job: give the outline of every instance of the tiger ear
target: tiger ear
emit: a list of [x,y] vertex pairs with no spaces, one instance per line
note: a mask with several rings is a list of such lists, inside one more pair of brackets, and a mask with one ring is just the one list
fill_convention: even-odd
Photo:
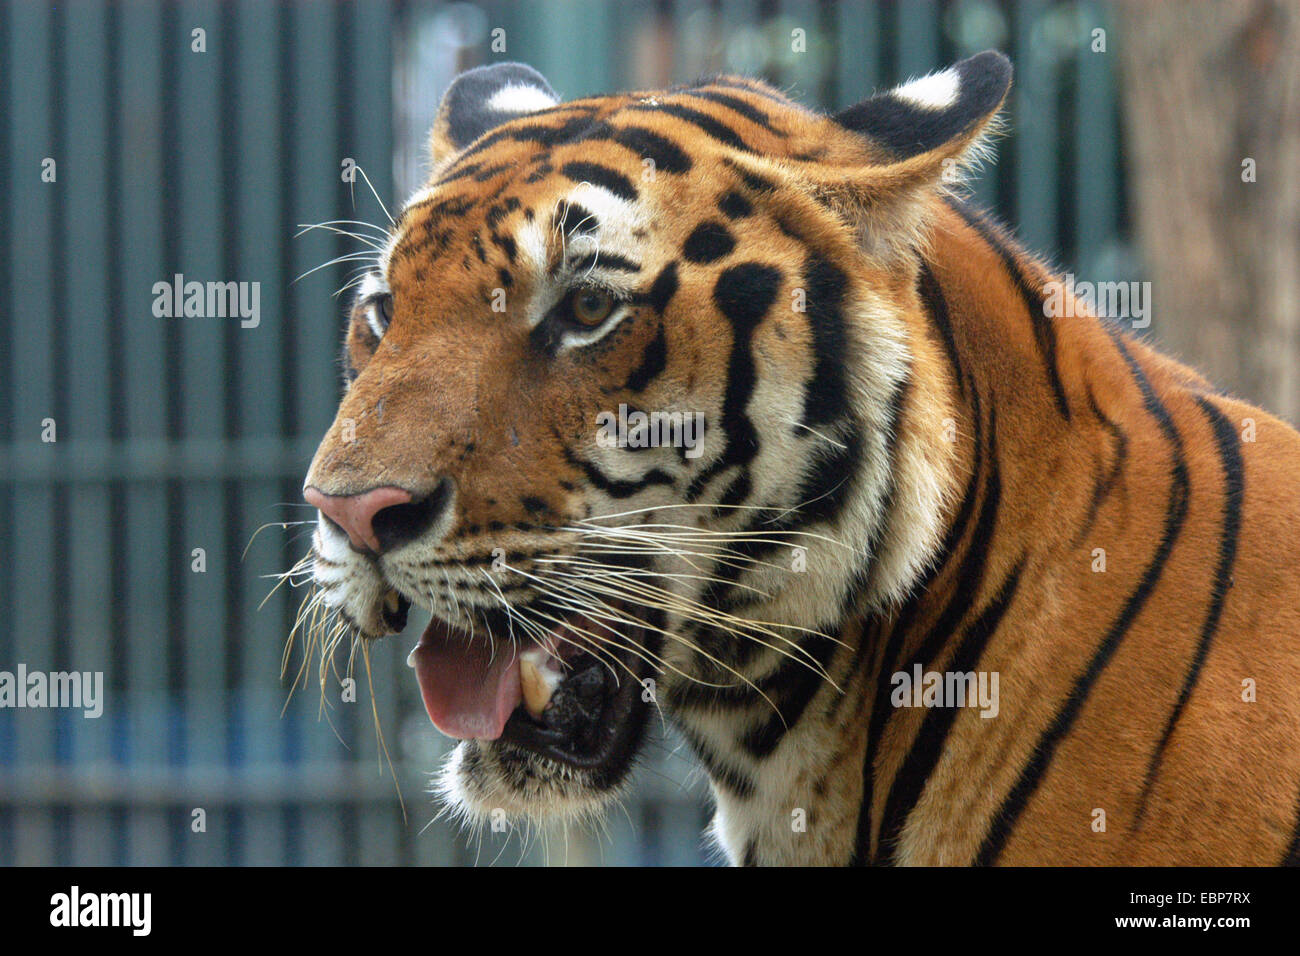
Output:
[[475,68],[457,76],[443,96],[431,134],[431,151],[434,164],[463,149],[480,136],[503,123],[558,104],[560,99],[543,76],[528,65],[511,62]]
[[834,114],[835,123],[859,136],[866,153],[866,162],[852,170],[840,170],[841,182],[822,186],[829,199],[858,224],[864,249],[887,260],[911,251],[921,241],[926,197],[935,191],[961,184],[964,169],[980,159],[983,140],[1011,88],[1012,68],[1009,59],[997,51],[986,51],[938,72],[905,83]]
[[864,136],[893,162],[910,160],[930,154],[956,158],[966,151],[1001,107],[1011,85],[1012,67],[1009,59],[998,51],[985,51],[945,69],[908,82],[841,111],[833,117],[842,126]]

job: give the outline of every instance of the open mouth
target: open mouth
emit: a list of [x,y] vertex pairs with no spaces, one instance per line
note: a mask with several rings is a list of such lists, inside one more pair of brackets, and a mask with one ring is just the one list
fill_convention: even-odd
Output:
[[522,640],[516,645],[465,632],[434,618],[407,660],[415,670],[427,712],[438,730],[454,738],[504,742],[572,767],[596,771],[618,770],[631,760],[644,730],[650,699],[642,684],[650,665],[633,648],[648,649],[646,628],[596,622],[582,615],[570,614],[541,637]]

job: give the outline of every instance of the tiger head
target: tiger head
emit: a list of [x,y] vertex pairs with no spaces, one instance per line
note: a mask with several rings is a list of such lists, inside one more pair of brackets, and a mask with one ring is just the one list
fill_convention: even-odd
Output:
[[514,63],[465,72],[447,91],[432,132],[432,177],[400,211],[357,295],[344,341],[345,394],[305,478],[305,499],[320,510],[309,557],[318,605],[361,641],[401,631],[412,604],[433,615],[410,659],[432,723],[460,741],[442,775],[442,790],[465,815],[582,816],[619,791],[654,712],[688,724],[676,704],[691,696],[700,715],[784,656],[805,656],[824,675],[846,618],[901,598],[934,554],[954,489],[953,452],[942,421],[952,383],[934,370],[942,344],[916,333],[918,251],[926,240],[927,212],[974,154],[1009,85],[1010,65],[989,52],[831,115],[810,111],[754,79],[723,77],[679,88],[561,102],[540,74]]

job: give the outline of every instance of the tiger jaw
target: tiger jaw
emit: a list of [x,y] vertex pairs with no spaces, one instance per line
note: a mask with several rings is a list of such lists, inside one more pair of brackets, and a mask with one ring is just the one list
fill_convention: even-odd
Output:
[[416,673],[428,715],[441,732],[454,738],[505,742],[574,768],[616,771],[632,756],[629,744],[644,719],[640,687],[636,649],[646,647],[646,630],[620,621],[617,631],[608,622],[573,613],[561,619],[546,633],[508,644],[450,626],[434,616],[407,661]]
[[[565,807],[595,805],[624,779],[636,755],[648,718],[651,696],[642,690],[655,659],[653,629],[639,625],[640,613],[615,598],[594,618],[553,609],[533,609],[538,619],[554,623],[543,633],[537,625],[516,629],[511,641],[487,637],[512,630],[511,612],[497,612],[498,627],[480,618],[477,631],[449,623],[428,596],[408,587],[412,576],[407,562],[393,556],[366,557],[346,547],[332,528],[323,523],[316,534],[315,577],[325,602],[366,641],[403,631],[413,602],[433,611],[432,618],[408,658],[431,721],[441,732],[462,742],[457,751],[474,750],[481,758],[471,762],[457,761],[444,774],[442,786],[460,812],[472,817],[504,805],[514,812],[543,817]],[[539,794],[538,781],[548,784]]]

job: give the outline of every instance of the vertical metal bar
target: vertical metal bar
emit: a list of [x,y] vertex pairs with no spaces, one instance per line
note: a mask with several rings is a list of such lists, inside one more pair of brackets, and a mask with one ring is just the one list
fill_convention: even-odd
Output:
[[902,82],[909,78],[924,75],[939,66],[938,57],[939,12],[934,0],[915,0],[898,5],[896,41],[898,54],[898,67],[895,82]]
[[[182,6],[178,34],[167,41],[186,43],[178,58],[179,134],[179,175],[180,269],[186,282],[228,282],[222,254],[222,157],[233,150],[220,140],[220,61],[229,40],[221,35],[219,6],[211,0],[190,0]],[[181,575],[185,666],[185,724],[186,758],[189,766],[214,767],[224,763],[226,748],[225,710],[220,686],[224,665],[226,575],[224,494],[218,481],[189,481],[183,491]],[[207,314],[202,317],[173,318],[182,325],[180,360],[182,431],[186,438],[220,439],[225,434],[225,409],[222,373],[225,323],[241,319]],[[185,859],[191,863],[215,864],[222,861],[223,810],[207,806],[207,833],[194,833],[186,826]],[[206,52],[195,52],[190,41],[196,28],[206,30]]]
[[[279,186],[283,114],[265,105],[282,103],[277,63],[283,8],[257,0],[240,0],[233,42],[238,65],[235,75],[236,140],[241,147],[233,153],[235,193],[226,200],[236,204],[238,221],[236,240],[237,278],[260,283],[261,322],[256,328],[238,329],[236,355],[240,383],[237,425],[240,436],[277,436],[282,418],[281,381],[286,358],[280,349],[286,279],[281,270],[278,239],[293,226],[286,221]],[[247,775],[266,773],[280,761],[281,708],[284,696],[279,679],[281,649],[286,638],[283,623],[290,595],[286,584],[259,610],[258,606],[274,583],[262,576],[286,569],[286,539],[296,536],[297,527],[269,528],[258,534],[238,570],[243,640],[237,728],[242,760],[236,770]],[[237,857],[245,865],[268,865],[280,862],[285,822],[276,808],[259,804],[243,810]],[[312,514],[308,509],[282,506],[279,480],[241,482],[242,507],[241,541],[249,542],[263,523],[279,520],[300,520]]]
[[659,74],[665,66],[658,55],[659,49],[659,15],[653,0],[629,0],[616,6],[612,42],[617,46],[611,51],[613,58],[611,66],[613,84],[619,89],[644,89],[662,86],[671,78]]
[[[1112,238],[1117,226],[1118,184],[1116,180],[1117,126],[1112,65],[1117,54],[1110,48],[1105,52],[1092,52],[1090,42],[1080,45],[1075,95],[1075,140],[1087,147],[1075,150],[1074,186],[1076,223],[1069,258],[1092,281],[1119,278],[1098,273],[1103,246]],[[1109,27],[1106,9],[1090,6],[1085,22],[1097,24],[1104,29]]]
[[[160,373],[164,363],[164,323],[170,321],[153,316],[153,288],[156,282],[172,280],[164,271],[161,181],[164,177],[161,51],[162,27],[158,7],[131,3],[121,8],[121,77],[119,113],[114,119],[121,131],[116,167],[121,194],[121,233],[118,240],[129,253],[122,261],[126,439],[159,439],[166,436],[166,389]],[[125,551],[127,590],[121,598],[125,603],[129,764],[142,769],[158,769],[166,764],[168,711],[165,642],[167,631],[167,592],[161,552],[166,544],[166,498],[161,482],[139,482],[127,487]],[[133,809],[128,820],[127,863],[134,866],[166,864],[166,818],[161,810]]]
[[[293,171],[291,205],[295,223],[338,218],[346,192],[340,175],[342,156],[337,138],[338,89],[335,34],[339,9],[329,4],[296,4],[288,9],[292,39],[292,93],[285,99],[293,117],[292,146],[286,158]],[[300,435],[320,436],[330,423],[338,396],[337,350],[340,339],[340,305],[331,295],[342,283],[343,270],[334,267],[317,272],[293,285],[286,318],[296,324],[296,421]],[[313,865],[337,863],[344,857],[337,815],[317,804],[302,808],[301,862]],[[293,704],[303,719],[303,750],[309,765],[338,763],[343,751],[326,722],[316,720],[319,698],[315,690],[296,695]],[[310,235],[294,243],[293,274],[302,275],[336,253],[337,244]],[[339,689],[327,684],[332,715],[338,713]]]
[[[776,41],[784,47],[783,54],[787,54],[790,66],[782,80],[787,84],[793,84],[792,96],[810,104],[819,102],[823,95],[823,85],[827,75],[823,43],[829,43],[830,38],[824,34],[819,12],[819,6],[810,0],[782,0],[780,7],[783,34]],[[795,52],[793,29],[804,30],[802,52]]]
[[[14,335],[21,337],[23,361],[15,363],[12,383],[14,436],[20,442],[40,441],[43,420],[54,415],[54,367],[52,247],[57,190],[64,188],[69,171],[64,157],[51,156],[54,129],[50,120],[51,82],[45,54],[51,43],[51,9],[42,4],[13,4],[8,7],[9,37],[20,37],[32,55],[14,58],[8,79],[5,115],[13,148],[13,174],[25,184],[4,194],[10,205],[10,221],[23,223],[23,240],[8,245],[10,273],[22,286],[25,321],[14,321]],[[53,561],[54,491],[34,484],[14,496],[11,523],[14,547],[7,563],[12,593],[25,596],[15,604],[12,621],[16,667],[19,662],[33,669],[50,669],[53,659],[54,590],[48,584]],[[14,762],[18,772],[47,765],[55,751],[54,720],[49,709],[27,709],[14,712]],[[16,808],[13,825],[13,862],[22,865],[51,865],[54,831],[48,805]],[[41,182],[42,160],[48,156],[57,163],[57,182]],[[67,439],[66,423],[55,423],[61,438]]]
[[[574,24],[578,29],[569,36],[582,36],[587,50],[598,51],[598,55],[576,56],[571,55],[566,58],[578,69],[571,88],[576,95],[587,96],[611,92],[613,76],[611,54],[615,47],[613,5],[601,0],[577,0],[573,14]],[[558,30],[551,36],[559,36]]]
[[[552,3],[517,5],[515,11],[520,20],[522,37],[531,62],[548,80],[564,99],[575,99],[601,91],[609,75],[607,59],[611,39],[609,5],[598,0],[556,0]],[[607,55],[575,55],[575,40],[579,36],[586,51],[605,51]]]
[[673,74],[671,80],[673,84],[692,82],[707,71],[714,37],[717,31],[716,22],[716,13],[710,5],[686,0],[672,0],[671,26],[673,57]]
[[[95,0],[78,0],[68,5],[61,27],[66,74],[58,79],[64,83],[65,202],[63,207],[66,244],[66,323],[70,336],[65,379],[72,390],[67,423],[68,447],[75,455],[81,442],[107,440],[110,432],[109,355],[109,323],[113,321],[108,299],[107,263],[110,168],[106,162],[108,47],[106,8]],[[109,570],[111,565],[108,487],[96,482],[68,488],[70,552],[67,598],[71,617],[69,668],[104,680],[109,673],[111,637]],[[71,765],[74,773],[108,759],[110,717],[121,701],[109,703],[108,715],[93,720],[70,710],[62,715],[71,736]],[[107,811],[99,808],[74,811],[71,836],[74,865],[104,865],[111,862],[111,830]]]
[[877,6],[868,0],[843,0],[835,5],[837,20],[836,28],[837,62],[835,105],[839,108],[845,108],[866,98],[880,82],[879,33]]
[[[762,21],[758,13],[758,0],[720,0],[718,7],[717,40],[718,47],[716,68],[720,71],[744,73],[755,75],[761,72],[756,54],[756,48],[762,49],[767,46],[761,38]],[[687,77],[666,77],[669,84],[685,81]]]
[[[0,442],[7,447],[14,441],[12,394],[13,370],[12,358],[19,343],[16,323],[10,313],[7,321],[0,328],[0,340],[5,346],[0,357]],[[0,660],[13,667],[14,653],[12,622],[14,602],[7,573],[0,578]],[[0,489],[0,567],[9,567],[13,553],[11,510],[17,500],[17,484],[4,484]],[[0,712],[0,773],[14,773],[13,759],[14,712],[7,709]],[[12,805],[0,802],[0,865],[11,865],[14,859]],[[12,52],[7,11],[0,8],[0,76],[9,77],[12,69]],[[13,286],[8,255],[0,256],[0,302],[11,303]],[[12,158],[9,123],[0,121],[0,154],[8,163]],[[13,236],[9,202],[0,201],[0,235]],[[0,93],[0,103],[8,104]]]
[[1053,61],[1050,52],[1033,44],[1034,26],[1047,12],[1045,0],[1022,0],[1017,6],[1015,23],[1016,75],[1017,88],[1013,91],[1016,162],[1015,217],[1019,234],[1026,245],[1043,254],[1055,255],[1058,250],[1058,211],[1056,184],[1057,101]]

